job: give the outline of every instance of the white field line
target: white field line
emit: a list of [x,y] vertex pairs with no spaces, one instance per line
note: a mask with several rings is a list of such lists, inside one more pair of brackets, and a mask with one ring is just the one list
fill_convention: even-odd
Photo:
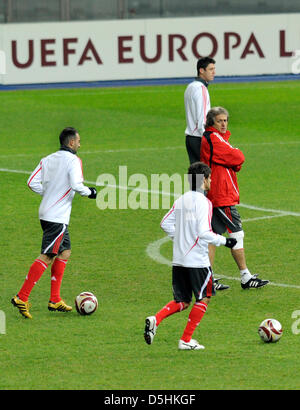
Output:
[[[160,250],[161,246],[166,243],[170,241],[170,238],[167,236],[164,237],[151,243],[147,246],[146,251],[147,255],[157,263],[166,265],[170,267],[172,266],[172,262],[163,256],[161,255]],[[286,284],[280,283],[270,282],[269,285],[271,285],[279,287],[291,288],[300,289],[299,285]],[[226,279],[240,281],[240,277],[238,277],[226,276],[222,274],[221,276]]]
[[255,221],[269,219],[282,217],[289,216],[285,213],[279,214],[279,213],[275,215],[260,216],[262,217],[247,218],[242,220],[242,223]]
[[300,212],[296,212],[290,211],[272,209],[268,208],[260,207],[255,206],[242,203],[241,202],[238,206],[253,210],[257,211],[261,211],[269,213],[278,213],[282,215],[283,216],[294,216],[298,217],[300,216]]
[[[173,150],[181,150],[186,149],[183,143],[183,145],[177,146],[155,147],[124,148],[115,149],[84,151],[79,151],[79,155],[83,155],[104,154],[108,154],[134,152],[154,151]],[[284,142],[270,142],[248,143],[242,143],[238,144],[239,146],[252,147],[259,146],[264,145],[262,146],[283,145],[299,145],[300,141],[290,141]],[[43,157],[49,154],[40,154],[30,153],[26,154],[23,154],[14,154],[0,155],[0,159],[19,157]]]
[[[81,156],[82,155],[89,155],[101,153],[111,153],[134,152],[152,151],[173,150],[178,150],[183,149],[185,150],[186,148],[183,143],[183,145],[177,146],[155,147],[150,147],[130,148],[118,149],[102,150],[84,151],[80,151]],[[254,146],[268,145],[266,146],[275,145],[296,145],[300,144],[300,141],[289,141],[285,142],[270,142],[248,143],[242,143],[238,144],[239,146],[252,147],[250,146],[256,147]]]
[[[183,147],[181,146],[170,146],[166,147],[161,147],[163,148],[155,147],[145,147],[135,148],[113,149],[101,150],[83,151],[79,151],[78,154],[81,155],[89,155],[103,153],[103,154],[116,153],[120,153],[135,152],[152,151],[171,150],[175,150],[180,149]],[[4,158],[21,157],[42,157],[47,155],[49,154],[37,154],[31,153],[27,154],[23,153],[25,154],[14,154],[0,155],[0,158],[6,159]]]
[[[242,203],[241,202],[238,206],[257,211],[265,212],[270,213],[274,213],[275,215],[262,216],[260,217],[246,219],[242,222],[247,222],[262,219],[269,219],[281,216],[293,216],[300,217],[300,212],[295,212],[283,210],[274,209],[259,207]],[[176,197],[176,194],[171,192],[149,190],[147,189],[140,189],[135,187],[115,185],[111,184],[97,184],[97,181],[91,181],[85,180],[84,183],[99,186],[105,186],[117,189],[127,190],[147,193],[152,194],[169,196]],[[30,171],[13,169],[4,168],[0,168],[0,172],[15,173],[30,175],[31,173]]]
[[[164,257],[160,253],[160,247],[166,242],[170,240],[168,236],[151,243],[147,247],[146,252],[150,258],[158,263],[163,264],[170,266],[172,265],[171,261]],[[258,211],[262,211],[274,213],[277,213],[277,215],[265,216],[253,218],[242,220],[242,222],[247,222],[264,219],[269,219],[278,217],[289,216],[300,216],[300,213],[278,210],[271,209],[265,208],[260,208],[255,206],[244,204],[239,205],[249,209]],[[18,170],[4,168],[0,168],[0,172],[17,173],[30,175],[32,173],[30,171]],[[281,287],[294,288],[300,289],[300,286],[296,285],[283,284],[270,282],[270,285],[277,286]],[[128,189],[132,190],[135,188],[128,187],[124,187],[116,185],[106,185],[114,188],[123,189]],[[241,280],[236,277],[225,276],[223,275],[221,276],[229,280]],[[88,184],[97,185],[95,181],[84,181]],[[162,193],[155,191],[149,191],[148,189],[147,193]],[[167,194],[166,192],[163,194]]]
[[31,172],[29,171],[20,170],[10,169],[4,168],[0,168],[0,172],[15,173],[25,174],[29,174],[30,176]]

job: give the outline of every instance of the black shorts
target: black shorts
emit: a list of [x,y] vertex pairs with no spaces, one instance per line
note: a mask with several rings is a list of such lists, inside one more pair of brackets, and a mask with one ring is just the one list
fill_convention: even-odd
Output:
[[212,228],[215,233],[222,235],[227,231],[229,233],[242,231],[243,229],[240,215],[235,206],[227,206],[225,207],[218,207],[213,209],[212,224]]
[[183,302],[190,303],[192,299],[192,295],[194,294],[197,301],[202,299],[206,297],[215,296],[215,290],[213,282],[213,274],[211,268],[192,268],[180,266],[173,266],[172,273],[172,280],[174,300],[177,302]]
[[55,255],[59,254],[65,250],[71,250],[71,245],[70,238],[68,230],[68,225],[60,223],[57,223],[41,220],[40,221],[43,231],[43,236],[41,249],[41,253],[44,254]]
[[201,144],[202,137],[198,137],[186,135],[186,147],[189,158],[190,164],[201,161],[200,160],[200,156]]

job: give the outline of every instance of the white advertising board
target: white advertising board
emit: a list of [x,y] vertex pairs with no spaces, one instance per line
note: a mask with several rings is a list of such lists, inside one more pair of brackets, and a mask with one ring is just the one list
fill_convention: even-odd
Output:
[[88,81],[188,77],[196,75],[196,62],[199,57],[209,55],[217,61],[217,76],[276,74],[292,73],[297,67],[295,54],[300,50],[300,14],[289,14],[207,17],[135,20],[72,22],[20,24],[10,24],[0,25],[0,83],[5,84],[20,84]]

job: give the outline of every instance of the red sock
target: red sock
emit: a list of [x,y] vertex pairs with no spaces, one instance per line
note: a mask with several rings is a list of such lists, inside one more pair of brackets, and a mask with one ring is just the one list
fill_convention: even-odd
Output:
[[64,272],[66,266],[67,260],[56,258],[55,259],[52,265],[51,272],[51,293],[50,298],[51,302],[56,303],[60,301],[61,300],[60,293],[61,284]]
[[170,302],[165,306],[155,315],[156,317],[156,325],[159,325],[161,321],[167,317],[184,309],[184,304],[181,302],[178,303],[174,300]]
[[22,287],[18,293],[18,297],[24,302],[28,301],[28,298],[34,286],[38,281],[41,277],[45,270],[47,269],[48,265],[40,259],[36,259],[32,265],[31,266],[27,276]]
[[190,313],[189,316],[187,325],[181,338],[182,341],[188,342],[190,341],[194,332],[196,328],[199,324],[205,313],[207,308],[207,304],[201,301],[202,302],[196,302],[192,308]]

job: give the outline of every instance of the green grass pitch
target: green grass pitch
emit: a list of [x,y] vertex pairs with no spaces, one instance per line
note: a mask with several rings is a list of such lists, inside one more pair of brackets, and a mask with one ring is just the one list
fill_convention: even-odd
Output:
[[[300,83],[295,81],[230,84],[210,84],[211,105],[222,105],[230,111],[231,143],[244,151],[246,160],[239,179],[242,206],[238,209],[244,221],[246,257],[251,271],[273,282],[261,290],[242,291],[238,280],[239,274],[228,249],[218,247],[214,269],[217,276],[226,275],[230,290],[216,294],[194,336],[207,349],[197,352],[179,352],[177,344],[185,325],[189,310],[166,319],[160,326],[153,345],[146,345],[143,338],[145,316],[154,314],[172,298],[170,267],[150,257],[147,251],[148,245],[165,237],[158,224],[167,209],[145,209],[99,210],[94,201],[75,196],[69,230],[72,242],[72,253],[62,284],[62,297],[74,306],[74,296],[83,291],[93,291],[99,299],[99,310],[91,317],[80,317],[75,310],[68,315],[47,311],[50,286],[49,270],[45,272],[31,294],[33,320],[24,320],[9,300],[20,288],[32,262],[39,254],[41,239],[38,212],[40,198],[26,187],[27,174],[37,165],[40,158],[58,149],[58,134],[66,126],[73,126],[79,129],[82,144],[79,154],[83,162],[85,180],[94,182],[103,173],[114,174],[118,183],[119,165],[128,166],[128,176],[136,173],[145,174],[150,182],[150,174],[185,174],[188,165],[184,136],[185,122],[183,100],[184,86],[18,91],[0,93],[1,141],[0,163],[1,173],[0,203],[1,219],[0,309],[5,320],[5,334],[0,334],[0,389],[60,389],[139,390],[172,389],[176,390],[225,389],[299,389],[299,353],[300,337],[297,320],[300,307],[300,262],[299,239],[300,235],[299,174],[300,146],[299,128],[300,106]],[[283,324],[283,337],[277,344],[263,344],[256,331],[260,322],[267,317],[274,317]],[[171,243],[166,242],[156,249],[161,257],[171,260]]]

